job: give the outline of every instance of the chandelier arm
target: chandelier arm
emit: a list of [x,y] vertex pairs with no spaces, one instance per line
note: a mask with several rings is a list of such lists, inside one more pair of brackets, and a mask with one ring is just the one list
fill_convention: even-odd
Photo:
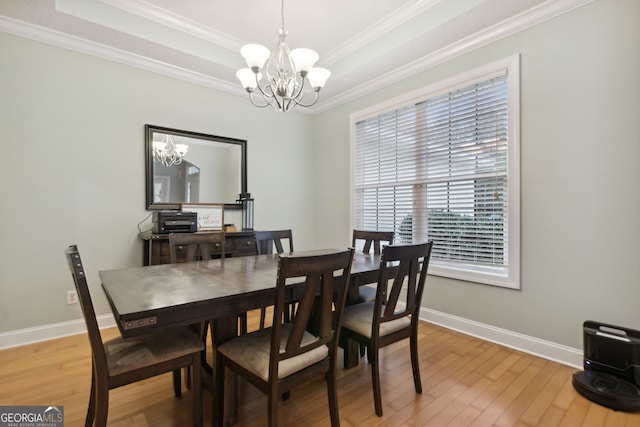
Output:
[[296,105],[295,102],[293,106],[291,105],[294,100],[291,98],[289,98],[285,104],[284,99],[283,100],[282,112],[287,112],[291,110]]
[[299,84],[298,76],[294,75],[292,78],[293,82],[294,81],[293,87],[294,87],[292,95],[291,93],[291,98],[296,102],[296,104],[299,99],[301,100],[304,95],[305,82],[305,78],[303,77],[300,78],[300,82]]
[[277,108],[278,111],[282,111],[284,112],[287,111],[283,108],[285,108],[285,104],[284,102],[285,98],[283,97],[278,98],[277,96],[274,96],[274,98]]
[[267,97],[266,99],[263,95],[262,99],[266,102],[263,104],[256,103],[256,102],[253,97],[254,92],[249,92],[249,98],[252,104],[257,107],[261,108],[266,107],[273,104],[271,103],[273,102],[268,102]]
[[303,107],[310,107],[312,106],[318,101],[319,97],[319,91],[314,91],[315,96],[314,97],[313,101],[309,103],[303,103],[302,100],[298,101],[299,100],[294,100],[295,104],[300,106]]
[[[258,75],[256,72],[255,77],[256,75],[256,86],[265,99],[266,102],[270,103],[272,102],[267,99],[272,99],[274,96],[273,91],[271,94],[267,93],[263,87],[258,79]],[[266,87],[271,88],[271,84],[267,84]]]

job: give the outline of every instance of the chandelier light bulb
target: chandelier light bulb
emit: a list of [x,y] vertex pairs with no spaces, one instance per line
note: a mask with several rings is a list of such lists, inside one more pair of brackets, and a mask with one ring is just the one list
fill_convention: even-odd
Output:
[[184,144],[175,144],[176,150],[181,157],[182,157],[187,154],[188,149],[188,145]]
[[167,143],[158,141],[154,141],[153,143],[153,147],[155,152],[160,152],[164,150],[165,150]]
[[310,70],[308,75],[307,75],[309,82],[311,86],[314,90],[319,91],[325,84],[327,80],[331,74],[328,69],[316,67]]
[[319,55],[314,51],[310,49],[302,48],[298,48],[291,51],[291,57],[293,61],[298,72],[304,76],[312,69],[314,65],[319,59]]
[[257,81],[261,79],[261,75],[259,72],[257,80],[256,77],[256,74],[249,68],[244,68],[237,71],[236,74],[237,78],[239,79],[241,83],[243,88],[249,92],[253,91],[257,85]]
[[270,55],[270,51],[265,46],[258,44],[247,44],[242,47],[240,51],[246,62],[248,67],[253,70],[254,69],[259,70],[263,68],[266,61]]

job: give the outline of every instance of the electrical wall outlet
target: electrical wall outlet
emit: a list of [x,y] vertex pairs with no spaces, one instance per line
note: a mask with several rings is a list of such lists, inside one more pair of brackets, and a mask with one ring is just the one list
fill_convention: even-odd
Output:
[[77,292],[74,290],[69,290],[71,291],[67,291],[67,304],[69,305],[78,303],[78,299]]

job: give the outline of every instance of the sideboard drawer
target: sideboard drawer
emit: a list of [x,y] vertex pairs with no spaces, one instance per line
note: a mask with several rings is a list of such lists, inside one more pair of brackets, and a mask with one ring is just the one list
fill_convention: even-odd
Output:
[[[155,234],[146,232],[139,234],[139,238],[143,240],[144,245],[143,256],[143,265],[166,264],[171,263],[169,243],[169,234]],[[246,231],[240,232],[231,232],[225,234],[225,256],[248,256],[257,254],[254,233]],[[183,261],[185,258],[185,252],[180,246],[177,250],[178,261]],[[219,248],[217,253],[220,253]]]
[[241,236],[233,239],[234,243],[234,248],[231,256],[245,256],[256,255],[257,251],[255,239],[253,236]]

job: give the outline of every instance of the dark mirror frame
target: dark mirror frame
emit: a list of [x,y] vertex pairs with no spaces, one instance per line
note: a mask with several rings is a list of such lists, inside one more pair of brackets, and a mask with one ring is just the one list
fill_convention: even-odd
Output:
[[[146,210],[180,210],[180,203],[157,203],[153,201],[154,179],[153,138],[153,133],[163,133],[171,135],[180,136],[222,143],[234,144],[240,146],[241,150],[240,168],[241,172],[241,186],[238,193],[247,193],[247,141],[239,139],[218,136],[194,132],[163,127],[145,124],[145,153],[146,161],[145,165],[146,183]],[[225,208],[241,208],[242,205],[237,203],[224,203]],[[210,200],[204,200],[200,203],[222,203],[222,201]]]

